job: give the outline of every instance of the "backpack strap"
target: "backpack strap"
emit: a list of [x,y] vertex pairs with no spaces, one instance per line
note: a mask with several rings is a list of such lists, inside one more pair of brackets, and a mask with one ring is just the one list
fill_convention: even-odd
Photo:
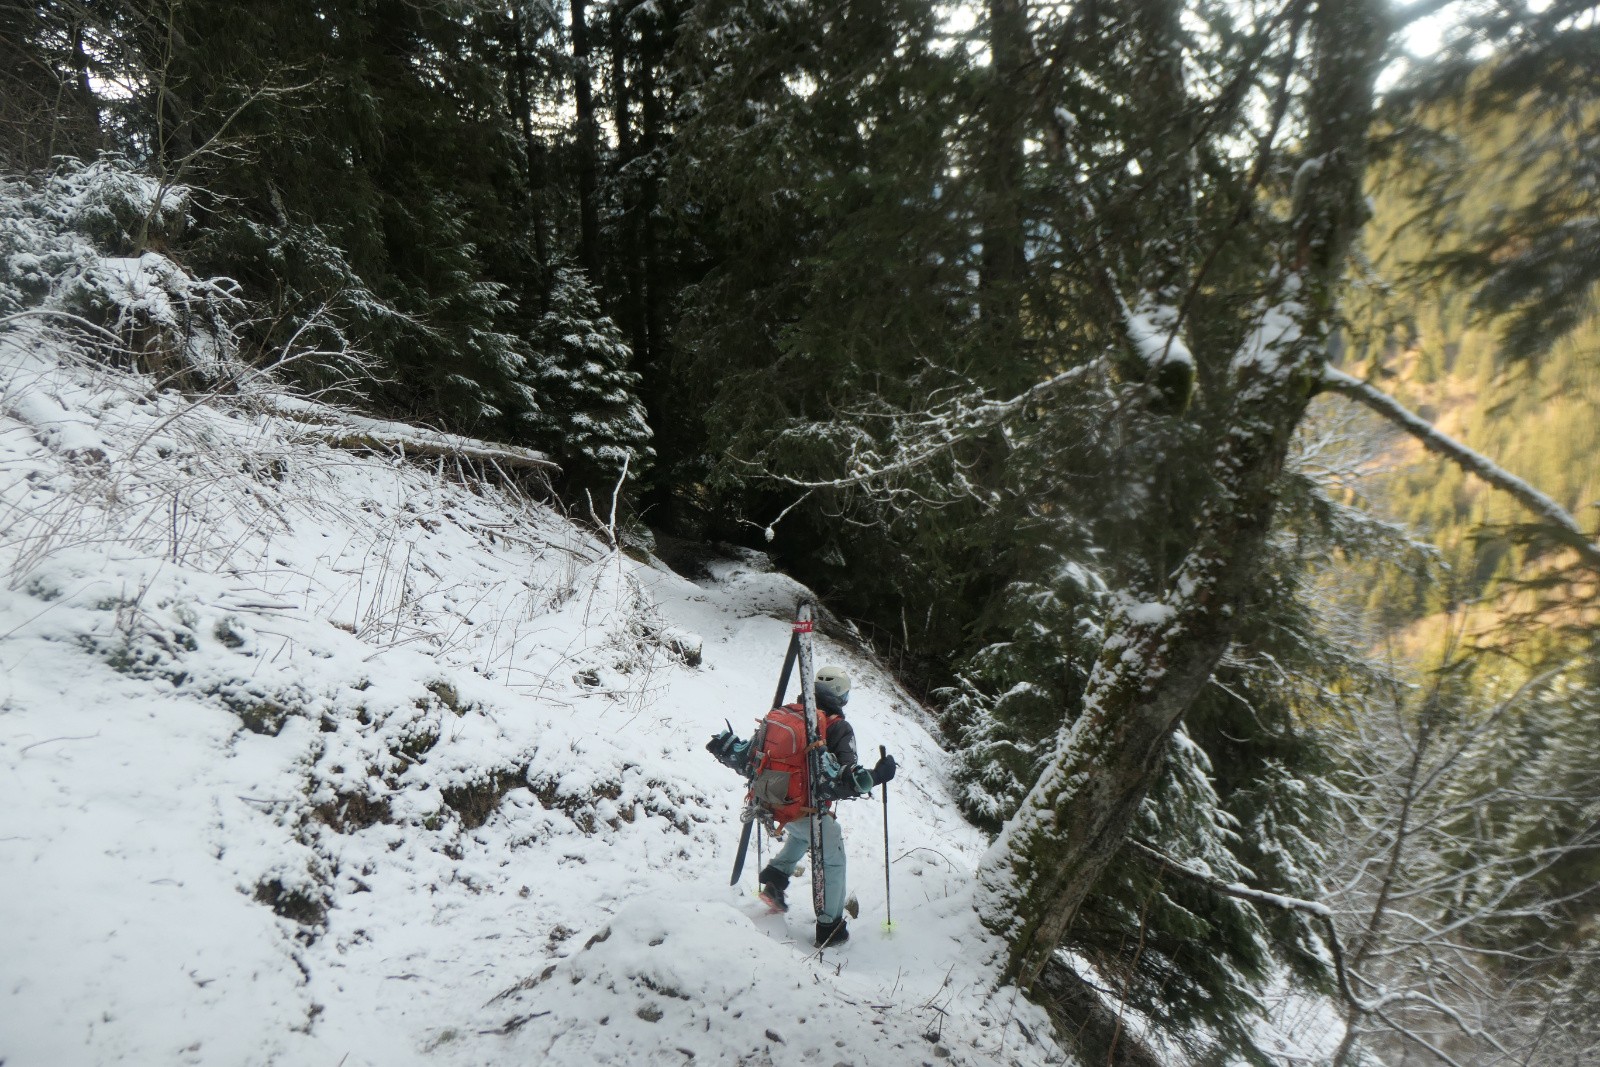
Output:
[[764,715],[758,722],[758,726],[751,740],[751,754],[759,754],[759,760],[751,767],[749,772],[752,777],[766,768],[768,758],[765,749],[765,743],[768,724],[767,719]]

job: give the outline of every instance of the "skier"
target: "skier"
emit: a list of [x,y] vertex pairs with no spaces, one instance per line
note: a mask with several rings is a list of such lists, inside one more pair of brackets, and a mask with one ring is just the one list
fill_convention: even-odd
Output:
[[[846,898],[846,859],[842,834],[830,802],[863,795],[894,778],[897,766],[893,757],[885,753],[869,771],[860,766],[853,727],[844,717],[851,684],[848,674],[839,667],[823,667],[815,673],[816,702],[823,715],[826,753],[833,758],[824,760],[824,780],[816,783],[815,796],[822,810],[812,814],[791,804],[770,811],[786,837],[783,845],[759,875],[761,898],[775,911],[787,911],[785,894],[793,871],[808,851],[812,819],[820,820],[825,903],[816,916],[815,946],[836,946],[848,940],[848,928],[842,914]],[[762,727],[751,741],[740,740],[729,729],[717,734],[706,747],[721,762],[753,778],[759,768]],[[770,714],[801,712],[799,705],[789,705]]]

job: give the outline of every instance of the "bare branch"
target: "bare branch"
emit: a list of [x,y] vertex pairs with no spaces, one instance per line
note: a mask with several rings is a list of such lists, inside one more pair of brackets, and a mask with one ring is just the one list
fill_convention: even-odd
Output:
[[[909,430],[896,458],[884,462],[869,454],[852,456],[847,463],[851,473],[836,479],[814,480],[777,476],[784,483],[809,490],[853,488],[882,482],[896,475],[915,472],[948,455],[959,445],[993,429],[1064,387],[1081,381],[1092,373],[1103,369],[1103,364],[1097,360],[1052,376],[1005,400],[974,399],[959,396],[944,406],[915,415],[897,416]],[[753,461],[741,461],[752,467],[760,466]]]
[[1562,543],[1571,546],[1590,568],[1600,570],[1600,548],[1581,527],[1573,516],[1547,495],[1464,444],[1438,431],[1434,426],[1370,384],[1332,367],[1324,369],[1323,385],[1330,390],[1357,401],[1400,427],[1419,440],[1425,448],[1447,458],[1493,487],[1508,493],[1547,524],[1560,532]]

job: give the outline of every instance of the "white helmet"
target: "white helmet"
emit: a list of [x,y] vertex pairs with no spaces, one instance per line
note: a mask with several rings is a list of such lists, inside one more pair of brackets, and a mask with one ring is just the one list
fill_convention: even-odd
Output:
[[815,687],[819,697],[826,697],[841,705],[847,702],[852,682],[847,672],[841,668],[834,666],[825,666],[816,671],[815,678]]

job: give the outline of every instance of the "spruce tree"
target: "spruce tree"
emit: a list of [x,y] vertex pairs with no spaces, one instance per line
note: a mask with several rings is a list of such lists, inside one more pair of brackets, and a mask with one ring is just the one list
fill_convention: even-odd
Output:
[[[853,448],[888,449],[889,421],[878,417],[916,405],[972,371],[972,302],[964,281],[974,253],[963,184],[950,178],[962,62],[937,48],[935,11],[920,0],[814,5],[720,0],[694,8],[679,35],[676,80],[680,119],[669,160],[668,210],[700,261],[698,279],[683,293],[685,312],[673,335],[676,362],[669,418],[690,421],[694,450],[674,453],[675,512],[661,516],[682,530],[748,538],[793,504],[799,494],[764,477],[762,470],[807,479],[831,472]],[[821,491],[777,525],[770,545],[798,575],[849,604],[882,633],[917,633],[916,650],[934,657],[961,624],[934,604],[967,601],[978,548],[956,531],[975,518],[973,502],[903,521],[849,494]]]
[[563,480],[580,500],[587,493],[591,501],[600,501],[627,478],[643,477],[653,453],[649,443],[652,435],[638,396],[639,375],[630,368],[631,352],[615,323],[601,312],[594,288],[579,268],[559,268],[549,299],[549,309],[538,324],[536,336],[539,353],[533,362],[528,401],[536,409],[527,416],[533,436],[563,465]]

